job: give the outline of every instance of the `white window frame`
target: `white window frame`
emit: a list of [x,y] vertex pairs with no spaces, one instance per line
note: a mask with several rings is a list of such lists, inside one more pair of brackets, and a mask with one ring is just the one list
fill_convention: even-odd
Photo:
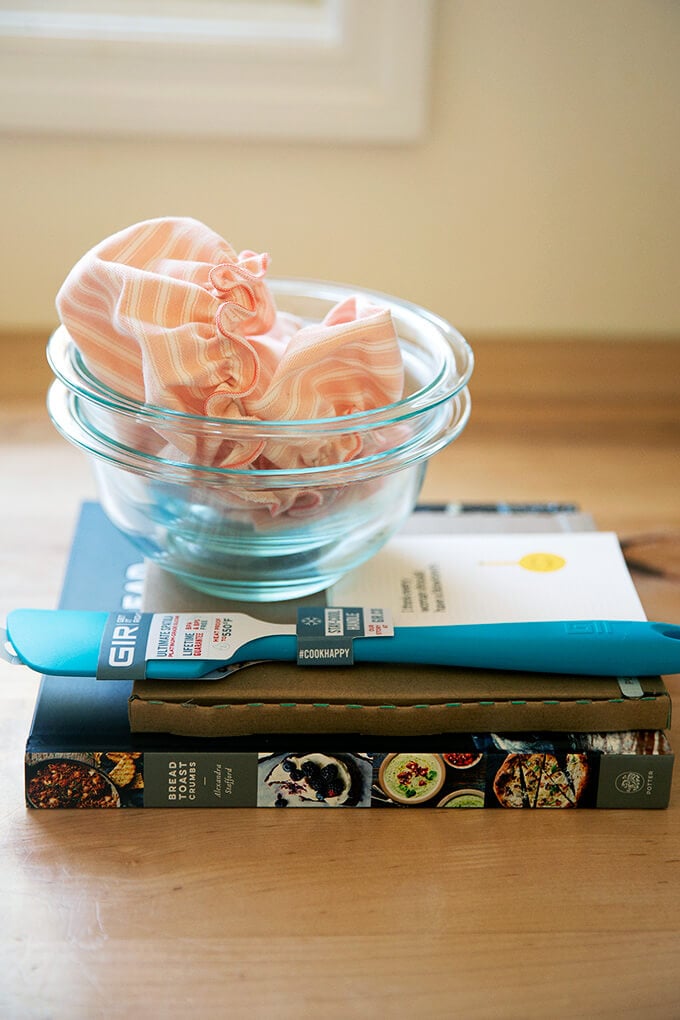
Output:
[[162,3],[113,0],[105,4],[108,14],[94,13],[88,0],[44,0],[19,7],[17,0],[0,0],[0,130],[11,132],[111,136],[309,140],[340,142],[413,143],[422,138],[427,128],[434,0],[334,0],[224,3],[219,0],[166,0]]

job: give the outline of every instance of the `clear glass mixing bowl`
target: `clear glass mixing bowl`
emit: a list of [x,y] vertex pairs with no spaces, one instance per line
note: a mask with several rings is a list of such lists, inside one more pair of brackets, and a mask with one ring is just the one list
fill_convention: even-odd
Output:
[[[320,591],[378,551],[411,512],[417,500],[429,458],[453,441],[464,429],[471,411],[467,385],[473,370],[472,350],[457,330],[431,312],[395,298],[341,285],[308,280],[273,280],[269,283],[279,309],[318,323],[334,305],[357,293],[390,308],[402,351],[406,377],[405,397],[388,406],[338,417],[310,420],[260,421],[203,417],[140,403],[110,389],[89,372],[67,331],[61,326],[49,340],[48,359],[56,377],[47,395],[51,421],[64,437],[91,456],[103,509],[114,524],[148,557],[195,589],[225,598],[256,602],[294,598]],[[283,446],[301,466],[288,469],[238,469],[209,466],[221,443]],[[337,452],[350,445],[360,450],[351,460],[340,460]]]

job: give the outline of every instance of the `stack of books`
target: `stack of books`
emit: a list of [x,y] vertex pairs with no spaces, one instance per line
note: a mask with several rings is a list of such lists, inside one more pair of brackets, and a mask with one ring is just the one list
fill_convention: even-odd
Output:
[[[138,807],[321,807],[665,808],[669,800],[674,759],[668,736],[672,702],[661,677],[583,677],[406,665],[303,666],[257,661],[202,681],[106,680],[43,676],[25,753],[26,803],[33,808]],[[371,560],[323,595],[304,600],[303,606],[389,606],[399,626],[546,619],[645,619],[643,610],[614,535],[596,531],[590,518],[572,506],[420,507],[400,534]],[[136,548],[112,526],[97,503],[85,503],[78,520],[59,608],[198,615],[239,611],[273,622],[294,622],[299,604],[231,606],[187,589],[177,580],[142,560]]]

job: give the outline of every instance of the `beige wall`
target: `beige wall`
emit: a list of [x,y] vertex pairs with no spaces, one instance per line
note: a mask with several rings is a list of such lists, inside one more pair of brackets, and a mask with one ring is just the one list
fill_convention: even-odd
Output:
[[87,248],[115,230],[141,219],[162,214],[186,214],[201,218],[235,245],[271,251],[273,275],[321,276],[381,289],[430,306],[469,333],[527,333],[680,334],[680,194],[680,4],[671,0],[440,0],[434,53],[431,124],[423,144],[399,147],[221,142],[125,141],[0,137],[0,330],[53,324],[53,296],[69,268]]

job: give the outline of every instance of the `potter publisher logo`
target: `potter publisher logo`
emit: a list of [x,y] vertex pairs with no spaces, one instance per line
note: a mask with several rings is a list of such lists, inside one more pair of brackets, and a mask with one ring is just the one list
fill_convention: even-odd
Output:
[[621,793],[626,794],[636,794],[641,792],[645,786],[645,780],[644,776],[637,772],[631,771],[627,771],[620,774],[616,777],[615,784],[616,789]]

